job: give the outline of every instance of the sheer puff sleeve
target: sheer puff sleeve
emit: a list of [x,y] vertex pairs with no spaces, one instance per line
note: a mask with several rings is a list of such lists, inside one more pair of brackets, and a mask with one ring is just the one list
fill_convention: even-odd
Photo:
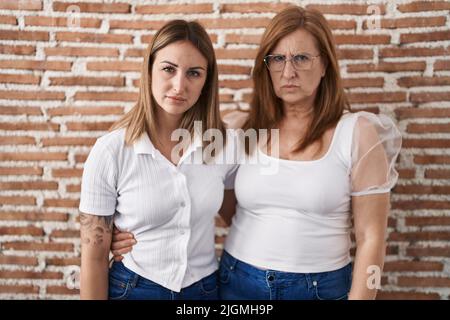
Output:
[[381,193],[387,193],[396,184],[398,177],[398,173],[395,168],[395,163],[401,148],[401,134],[391,119],[385,115],[377,115],[366,112],[358,112],[352,138],[352,164],[350,169],[351,183],[351,196],[357,196]]

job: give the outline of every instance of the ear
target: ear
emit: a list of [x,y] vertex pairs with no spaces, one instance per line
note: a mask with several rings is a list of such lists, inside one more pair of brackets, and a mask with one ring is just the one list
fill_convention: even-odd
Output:
[[325,76],[328,65],[328,60],[326,59],[324,59],[322,63],[322,68],[323,66],[321,77],[323,78]]

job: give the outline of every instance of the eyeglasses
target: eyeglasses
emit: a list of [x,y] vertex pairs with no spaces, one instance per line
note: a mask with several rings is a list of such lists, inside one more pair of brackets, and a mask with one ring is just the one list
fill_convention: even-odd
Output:
[[293,56],[288,60],[285,55],[267,55],[264,59],[265,64],[269,70],[274,72],[278,72],[283,70],[287,61],[291,61],[293,68],[298,71],[305,70],[310,70],[312,67],[314,59],[320,56],[320,54],[313,56],[307,53],[298,54]]

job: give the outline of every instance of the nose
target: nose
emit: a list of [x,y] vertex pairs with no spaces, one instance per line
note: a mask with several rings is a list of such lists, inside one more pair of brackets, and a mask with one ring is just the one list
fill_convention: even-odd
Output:
[[286,61],[283,68],[282,73],[282,75],[283,77],[291,79],[292,78],[296,75],[296,71],[293,66],[292,64],[292,60],[289,59],[289,61]]
[[184,75],[181,72],[172,78],[172,88],[175,93],[179,94],[183,94],[185,90],[186,86],[186,79]]

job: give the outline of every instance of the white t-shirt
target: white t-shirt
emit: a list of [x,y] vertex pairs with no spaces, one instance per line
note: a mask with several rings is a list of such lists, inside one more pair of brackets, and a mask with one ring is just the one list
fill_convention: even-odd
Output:
[[[225,244],[225,250],[238,259],[261,268],[288,272],[307,273],[324,272],[338,269],[350,263],[351,197],[374,193],[387,193],[394,186],[398,175],[394,168],[395,161],[400,150],[401,136],[392,121],[386,116],[379,116],[365,112],[344,115],[337,124],[332,141],[326,154],[318,160],[308,161],[293,161],[271,157],[257,149],[251,156],[251,164],[241,164],[236,174],[235,191],[238,202],[236,214],[233,219]],[[270,174],[263,174],[268,165],[277,170]]]
[[[214,242],[215,216],[222,204],[224,188],[232,188],[233,171],[238,167],[234,164],[194,164],[193,157],[202,152],[201,142],[194,142],[176,166],[164,157],[152,144],[147,134],[142,135],[140,139],[131,146],[125,146],[125,129],[120,129],[111,132],[98,139],[91,151],[84,167],[81,191],[80,211],[84,213],[103,216],[114,215],[114,223],[121,230],[133,233],[137,241],[132,251],[124,255],[123,264],[141,276],[151,280],[169,289],[177,292],[215,271],[217,267]],[[233,148],[233,142],[225,146],[225,152]]]

